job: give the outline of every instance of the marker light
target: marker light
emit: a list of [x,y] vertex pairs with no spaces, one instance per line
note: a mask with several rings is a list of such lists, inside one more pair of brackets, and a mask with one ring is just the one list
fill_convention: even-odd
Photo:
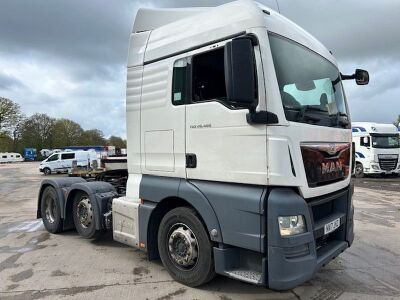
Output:
[[306,227],[303,215],[298,215],[296,216],[280,216],[279,215],[278,220],[280,231],[281,236],[290,236],[300,234],[306,232]]

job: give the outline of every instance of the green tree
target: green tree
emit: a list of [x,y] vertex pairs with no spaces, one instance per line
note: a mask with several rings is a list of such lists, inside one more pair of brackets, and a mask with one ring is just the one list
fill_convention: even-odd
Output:
[[399,127],[400,125],[400,116],[399,114],[397,118],[393,123],[396,127]]
[[55,119],[52,118],[45,114],[36,113],[24,121],[21,126],[20,133],[20,138],[21,144],[23,148],[27,147],[31,147],[35,148],[39,150],[43,148],[51,148],[53,145],[53,137],[54,133]]
[[0,152],[9,152],[13,151],[13,140],[9,135],[4,133],[0,133]]
[[79,145],[84,131],[81,126],[77,123],[71,120],[62,118],[57,120],[54,125],[54,140],[53,147],[55,148],[73,146]]
[[108,145],[113,146],[115,146],[119,148],[126,148],[126,140],[123,139],[119,137],[115,136],[110,136],[110,138],[108,140]]
[[19,105],[11,100],[6,98],[0,97],[0,132],[12,133],[14,129],[15,126],[21,121],[22,117],[22,116]]
[[102,131],[97,129],[90,129],[92,130],[88,130],[84,131],[81,137],[80,144],[81,145],[87,146],[92,145],[104,145],[106,142],[104,135]]

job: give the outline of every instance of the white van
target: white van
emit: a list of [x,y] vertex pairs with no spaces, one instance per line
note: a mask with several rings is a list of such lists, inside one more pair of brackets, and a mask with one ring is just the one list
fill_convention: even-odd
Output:
[[54,153],[46,159],[42,161],[39,167],[39,171],[47,175],[54,173],[68,172],[72,167],[73,161],[77,161],[77,167],[85,167],[89,166],[93,160],[97,160],[97,155],[95,151],[79,151],[67,151],[56,153]]
[[6,152],[8,153],[0,153],[0,163],[7,163],[16,162],[20,162],[24,161],[24,159],[21,154],[17,153],[10,153]]
[[400,139],[398,130],[396,126],[392,124],[384,124],[365,122],[352,122],[353,140],[355,147],[355,160],[356,164],[355,169],[355,176],[360,178],[367,174],[379,174],[383,175],[392,174],[400,175],[400,163],[399,159],[400,151]]

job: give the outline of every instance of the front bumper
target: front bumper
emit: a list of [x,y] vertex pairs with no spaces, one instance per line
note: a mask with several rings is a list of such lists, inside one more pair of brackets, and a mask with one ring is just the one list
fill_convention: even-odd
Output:
[[[266,283],[271,289],[282,290],[290,289],[312,278],[319,269],[337,256],[352,244],[354,238],[353,227],[353,217],[354,211],[351,200],[354,187],[350,186],[343,190],[324,196],[305,200],[291,189],[283,188],[272,189],[268,199],[267,238],[267,256],[266,265],[263,269],[267,270]],[[308,232],[290,237],[281,237],[279,231],[278,216],[300,215],[304,215]],[[324,235],[324,225],[340,217],[340,227],[330,234]]]

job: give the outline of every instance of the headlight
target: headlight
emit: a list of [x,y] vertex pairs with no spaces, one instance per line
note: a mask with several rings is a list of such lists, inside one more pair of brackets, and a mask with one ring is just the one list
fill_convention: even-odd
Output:
[[280,231],[281,236],[290,236],[300,234],[306,232],[306,227],[303,215],[298,215],[296,216],[282,216],[278,217],[278,220]]

